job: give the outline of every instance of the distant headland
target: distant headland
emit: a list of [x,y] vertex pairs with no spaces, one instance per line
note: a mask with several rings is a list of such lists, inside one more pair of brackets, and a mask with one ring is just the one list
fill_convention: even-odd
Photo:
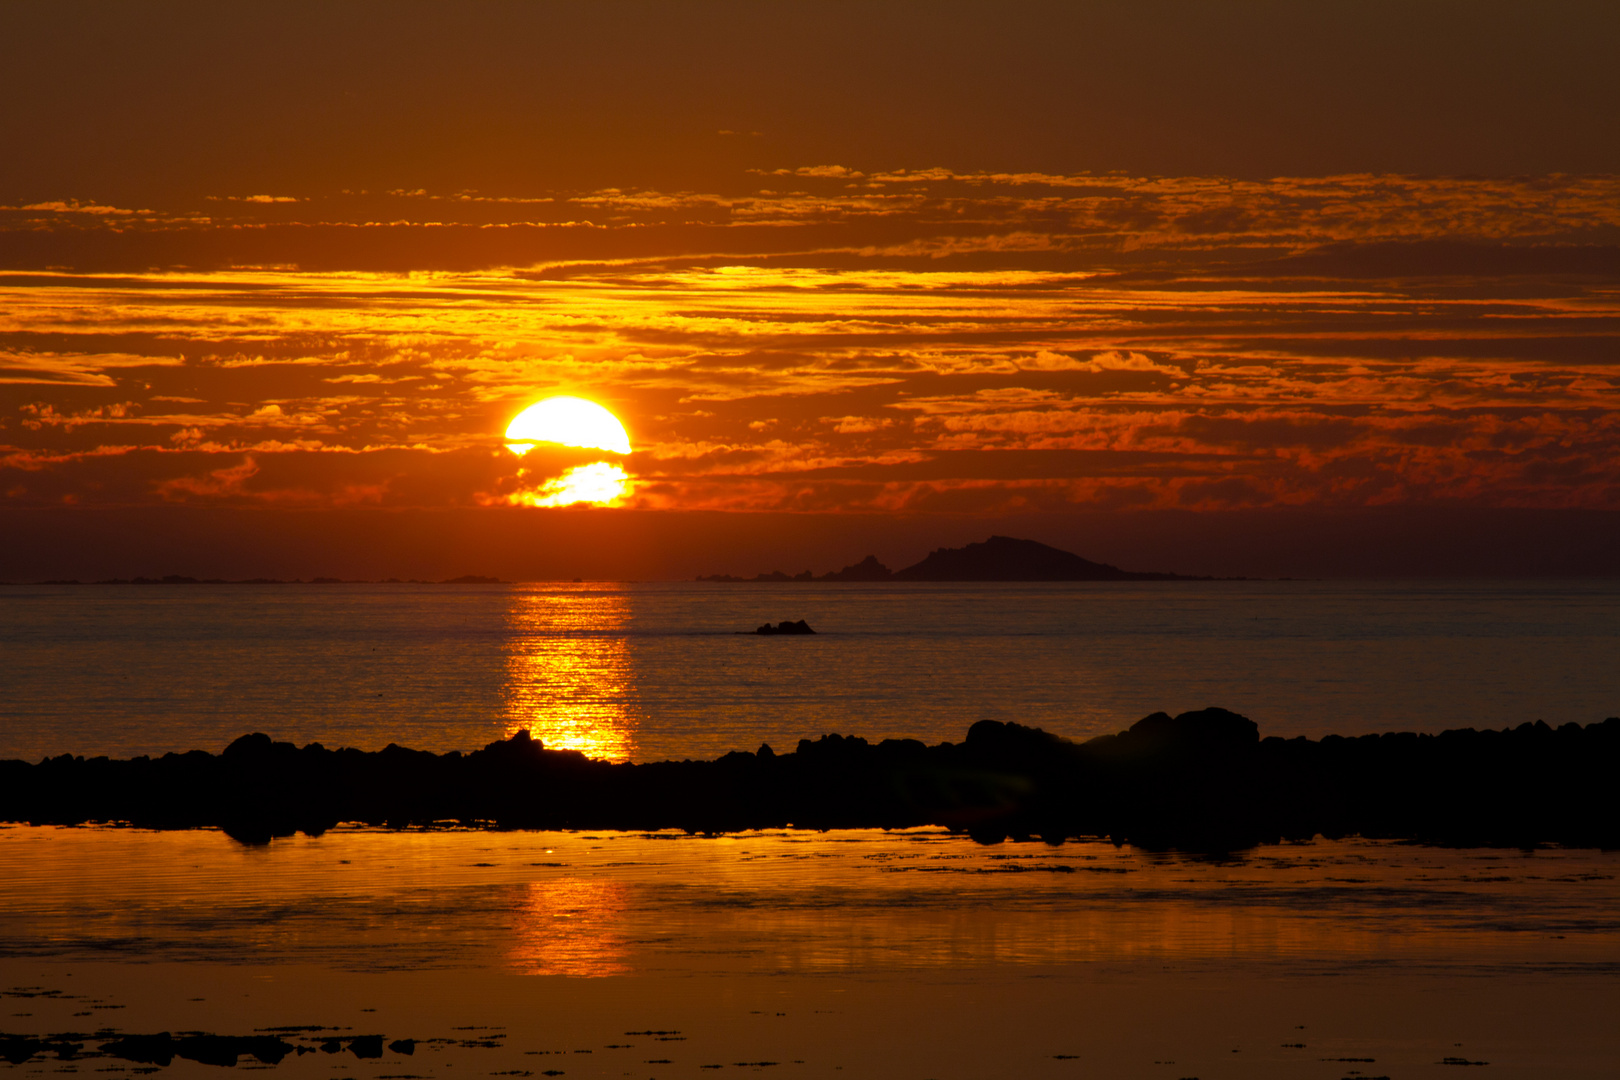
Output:
[[759,582],[1029,582],[1132,581],[1207,581],[1216,579],[1165,572],[1128,571],[1112,565],[1090,561],[1078,555],[1031,540],[994,535],[982,542],[971,543],[961,548],[938,548],[916,564],[894,572],[871,555],[859,562],[816,577],[809,569],[793,576],[778,570],[746,578],[724,575],[698,576],[697,581],[728,583]]
[[1262,740],[1253,721],[1221,708],[1174,715],[1154,713],[1121,732],[1078,743],[1017,723],[979,721],[961,743],[828,736],[800,740],[794,753],[733,752],[714,760],[615,764],[545,747],[525,731],[469,754],[413,751],[393,745],[376,752],[277,742],[262,734],[244,735],[218,755],[197,751],[124,761],[63,755],[34,763],[0,760],[0,820],[41,824],[119,823],[158,828],[218,827],[245,843],[262,843],[300,831],[313,835],[347,821],[395,827],[449,825],[549,829],[681,829],[697,834],[786,827],[821,829],[944,826],[984,842],[1104,838],[1139,846],[1218,852],[1285,840],[1351,836],[1461,845],[1620,847],[1620,804],[1613,796],[1613,777],[1620,768],[1620,718],[1554,729],[1541,722],[1508,729]]
[[246,579],[200,578],[182,575],[165,575],[161,577],[142,577],[100,579],[86,582],[76,579],[55,579],[38,582],[42,585],[260,585],[395,584],[430,585],[493,585],[510,583],[498,578],[478,575],[466,575],[440,580],[409,579],[389,578],[380,580],[315,577],[308,579],[281,579],[261,577]]

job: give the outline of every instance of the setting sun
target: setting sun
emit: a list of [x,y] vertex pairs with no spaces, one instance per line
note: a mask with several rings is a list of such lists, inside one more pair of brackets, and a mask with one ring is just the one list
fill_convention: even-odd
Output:
[[[627,455],[632,449],[623,424],[603,406],[578,397],[556,396],[531,405],[514,418],[506,430],[507,448],[521,457],[540,444],[600,450]],[[606,460],[570,468],[561,474],[545,480],[537,487],[527,487],[506,497],[511,504],[539,507],[556,507],[582,504],[613,505],[629,493],[630,478],[623,468]],[[519,470],[520,479],[525,477],[526,470]]]
[[621,422],[604,407],[588,400],[569,396],[558,396],[541,401],[523,410],[509,425],[505,433],[509,449],[520,455],[527,453],[537,443],[546,442],[575,447],[600,449],[620,454],[630,454],[631,448],[627,433]]

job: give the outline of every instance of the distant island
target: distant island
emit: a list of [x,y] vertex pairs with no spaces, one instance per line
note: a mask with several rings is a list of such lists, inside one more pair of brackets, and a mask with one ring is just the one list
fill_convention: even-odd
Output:
[[744,578],[727,575],[698,576],[697,581],[727,583],[788,582],[1064,582],[1095,581],[1208,581],[1214,578],[1162,572],[1127,571],[1109,564],[1099,563],[1036,541],[993,535],[985,541],[958,548],[939,548],[912,566],[894,572],[871,555],[859,562],[819,576],[807,570],[793,576],[779,571]]
[[144,577],[100,579],[86,582],[75,579],[53,579],[37,583],[43,585],[278,585],[300,584],[323,585],[337,584],[490,585],[511,583],[498,578],[471,574],[442,580],[408,579],[389,578],[377,580],[316,577],[309,579],[278,579],[261,577],[246,579],[200,578],[182,575],[166,575],[162,577]]
[[1263,739],[1251,719],[1212,707],[1174,716],[1156,712],[1121,732],[1078,743],[1021,724],[982,720],[959,743],[888,739],[879,743],[835,734],[800,740],[794,753],[733,751],[717,759],[615,764],[544,746],[525,731],[476,751],[437,754],[391,746],[376,752],[277,742],[263,734],[244,735],[217,755],[198,750],[125,760],[63,755],[38,762],[0,761],[0,821],[60,825],[114,821],[152,828],[218,827],[246,844],[302,832],[314,835],[347,821],[390,826],[650,830],[674,828],[703,834],[790,826],[809,829],[944,826],[984,842],[1102,838],[1144,847],[1221,852],[1285,840],[1351,836],[1461,845],[1620,847],[1620,810],[1612,780],[1620,766],[1620,717],[1587,725],[1524,724],[1511,729]]

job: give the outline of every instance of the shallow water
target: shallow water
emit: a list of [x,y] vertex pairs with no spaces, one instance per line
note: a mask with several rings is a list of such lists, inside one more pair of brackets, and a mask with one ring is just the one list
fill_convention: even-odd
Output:
[[[8,923],[2,954],[321,964],[361,971],[474,965],[571,976],[692,967],[706,962],[761,972],[1086,963],[1140,959],[1254,961],[1300,971],[1319,965],[1620,972],[1619,855],[1584,850],[1453,850],[1356,840],[1270,846],[1225,859],[1144,852],[1103,842],[983,846],[941,829],[751,832],[712,838],[665,833],[494,832],[341,828],[317,838],[296,836],[261,847],[240,845],[217,832],[15,826],[0,829],[0,907]],[[558,919],[569,919],[565,940],[544,933]]]
[[[217,833],[14,827],[0,829],[0,990],[0,1032],[81,1034],[86,1057],[75,1063],[35,1057],[18,1071],[131,1073],[131,1063],[93,1054],[114,1032],[199,1031],[233,1035],[274,1028],[310,1051],[331,1037],[373,1033],[420,1040],[418,1051],[363,1061],[346,1052],[292,1056],[275,1068],[302,1076],[458,1076],[679,1077],[743,1071],[836,1077],[1242,1077],[1449,1076],[1448,1059],[1492,1063],[1488,1076],[1603,1077],[1620,1065],[1620,906],[1615,903],[1620,856],[1596,852],[1448,850],[1354,840],[1275,846],[1221,862],[1099,844],[980,846],[938,830],[750,833],[709,839],[676,834],[433,832],[346,828],[249,849]],[[176,1061],[169,1072],[209,1072],[208,1066]]]
[[[489,586],[10,586],[0,593],[0,757],[37,758],[63,752],[120,756],[222,746],[245,731],[262,730],[277,738],[376,749],[390,742],[431,750],[470,749],[527,726],[548,743],[622,761],[708,756],[769,742],[781,750],[826,732],[957,741],[976,719],[1018,720],[1078,738],[1120,729],[1150,712],[1220,705],[1255,718],[1264,734],[1292,735],[1598,721],[1620,713],[1620,581],[1503,583],[1121,583],[1041,585],[719,585],[688,583]],[[819,633],[811,638],[763,638],[735,632],[785,618],[806,618]]]

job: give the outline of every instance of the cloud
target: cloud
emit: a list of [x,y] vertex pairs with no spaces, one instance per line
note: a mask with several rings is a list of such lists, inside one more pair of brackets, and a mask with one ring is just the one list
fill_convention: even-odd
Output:
[[81,214],[105,217],[126,217],[152,213],[148,211],[133,210],[89,202],[80,202],[76,200],[54,200],[15,207],[0,207],[0,210],[43,211],[59,214]]
[[[771,175],[758,190],[722,194],[617,190],[562,194],[520,212],[574,221],[589,206],[595,240],[480,239],[517,208],[498,195],[410,192],[268,204],[221,201],[230,227],[90,214],[66,232],[0,228],[0,259],[54,236],[69,252],[88,238],[144,258],[159,235],[172,252],[242,237],[265,268],[77,273],[32,269],[0,274],[0,485],[8,499],[309,505],[456,506],[509,497],[519,482],[499,435],[520,408],[552,393],[587,395],[615,411],[633,434],[630,506],[966,513],[974,508],[1352,506],[1441,501],[1473,505],[1620,508],[1620,310],[1620,202],[1613,178],[1439,179],[1358,176],[1261,181],[925,171],[858,174],[811,167]],[[370,244],[411,253],[416,269],[275,269],[272,263],[341,263]]]
[[186,476],[178,477],[159,483],[156,487],[157,494],[166,500],[181,501],[198,496],[213,498],[243,494],[243,485],[260,471],[252,456],[246,458],[239,464],[212,470],[200,477]]
[[[1248,266],[1260,273],[1382,275],[1444,260],[1428,245],[1475,246],[1473,275],[1492,265],[1558,262],[1611,276],[1620,238],[1620,178],[1609,176],[1474,177],[1465,178],[1352,175],[1245,180],[1230,178],[899,170],[877,173],[839,164],[768,169],[725,191],[605,187],[595,190],[516,193],[412,190],[214,197],[203,207],[159,214],[62,199],[0,209],[0,267],[140,271],[161,264],[216,270],[245,266],[398,272],[533,267],[560,274],[576,267],[771,259],[821,267],[880,259],[919,267],[934,262],[1121,271],[1207,258],[1206,274],[1229,275]],[[1351,250],[1391,244],[1380,267],[1377,254]]]

